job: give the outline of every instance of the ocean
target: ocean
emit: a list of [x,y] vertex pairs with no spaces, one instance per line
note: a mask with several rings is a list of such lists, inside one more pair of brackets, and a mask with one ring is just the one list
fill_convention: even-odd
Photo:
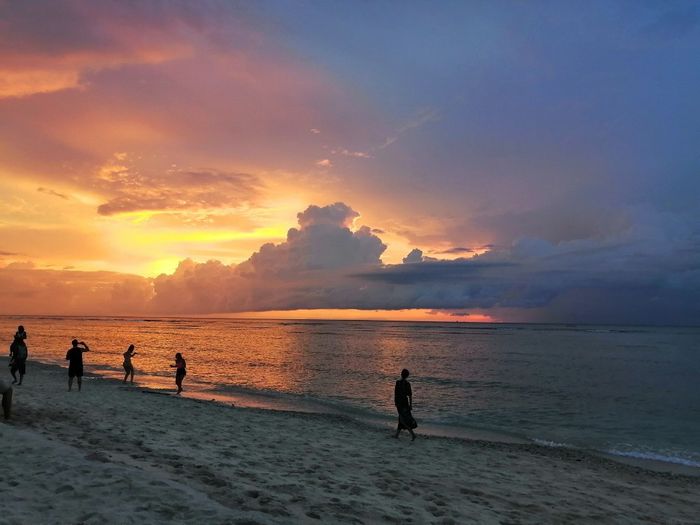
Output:
[[29,360],[25,389],[31,391],[31,360],[65,365],[65,354],[73,337],[86,342],[92,351],[85,356],[86,373],[123,378],[122,355],[130,343],[136,346],[135,364],[137,385],[172,390],[174,354],[181,351],[187,361],[188,374],[184,384],[187,395],[233,402],[239,406],[345,414],[358,420],[390,427],[394,426],[393,386],[402,368],[409,368],[414,397],[414,414],[420,425],[417,431],[443,435],[537,443],[545,446],[578,448],[601,453],[700,467],[700,328],[514,324],[432,323],[359,321],[319,321],[164,318],[0,317],[0,334],[4,334],[8,348],[18,324],[24,325],[28,333]]

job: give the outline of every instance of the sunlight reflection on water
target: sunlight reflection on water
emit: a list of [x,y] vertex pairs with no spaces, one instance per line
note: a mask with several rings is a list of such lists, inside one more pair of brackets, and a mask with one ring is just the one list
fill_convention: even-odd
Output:
[[700,370],[700,330],[691,328],[648,328],[371,322],[357,321],[298,321],[204,319],[0,318],[0,333],[5,333],[8,345],[18,323],[26,325],[30,358],[65,364],[64,356],[74,337],[87,342],[92,351],[85,356],[86,370],[123,378],[122,355],[130,343],[135,345],[137,354],[133,359],[138,384],[172,389],[174,353],[182,352],[188,363],[187,390],[246,396],[253,404],[270,396],[286,406],[313,406],[328,411],[356,411],[368,417],[393,418],[393,383],[402,367],[410,368],[415,397],[415,412],[422,423],[479,429],[603,450],[624,446],[636,452],[664,450],[700,460],[700,452],[692,437],[700,434],[700,389],[696,388]]

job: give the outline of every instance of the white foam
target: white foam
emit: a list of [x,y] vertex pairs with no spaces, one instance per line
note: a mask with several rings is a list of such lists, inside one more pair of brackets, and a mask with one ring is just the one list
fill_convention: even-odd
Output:
[[683,465],[691,467],[700,467],[700,462],[685,458],[676,456],[671,456],[652,452],[630,451],[613,450],[606,451],[607,454],[644,460],[650,460]]
[[565,443],[554,442],[556,441],[533,438],[532,441],[536,444],[542,446],[553,448],[577,448],[573,446]]

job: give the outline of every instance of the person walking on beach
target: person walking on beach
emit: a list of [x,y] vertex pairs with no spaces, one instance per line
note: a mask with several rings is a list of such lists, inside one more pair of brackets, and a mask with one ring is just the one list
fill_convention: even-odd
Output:
[[131,385],[134,381],[134,368],[131,359],[136,354],[135,347],[132,343],[128,348],[126,352],[123,353],[124,360],[123,365],[125,372],[123,383],[126,383],[129,376],[131,376]]
[[66,359],[69,363],[68,373],[69,377],[68,382],[68,391],[71,391],[74,377],[77,377],[78,391],[81,391],[83,371],[83,353],[90,351],[86,343],[73,338],[72,343],[72,348],[69,349],[66,355]]
[[416,435],[413,430],[417,425],[411,413],[412,407],[412,391],[410,383],[407,380],[409,373],[408,369],[403,369],[401,373],[401,379],[396,381],[394,395],[395,403],[398,413],[398,422],[396,432],[393,438],[398,438],[401,430],[406,429],[411,433],[412,441],[416,439]]
[[182,386],[182,382],[186,375],[186,362],[181,353],[177,352],[175,356],[175,364],[169,366],[172,368],[176,368],[176,380],[177,390],[176,394],[179,395],[183,390]]
[[[24,327],[20,325],[16,333],[15,333],[13,342],[10,347],[10,372],[13,378],[13,384],[22,385],[23,378],[26,372],[26,362],[28,355],[28,350],[25,342],[27,335]],[[19,383],[17,379],[16,373],[19,373]]]

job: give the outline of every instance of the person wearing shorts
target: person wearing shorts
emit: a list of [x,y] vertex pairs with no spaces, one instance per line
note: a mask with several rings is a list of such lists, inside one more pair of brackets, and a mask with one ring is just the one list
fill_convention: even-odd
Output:
[[90,351],[88,346],[84,342],[74,339],[72,342],[72,346],[68,351],[65,359],[69,361],[68,376],[69,376],[68,383],[68,391],[72,390],[73,379],[77,377],[78,390],[81,392],[83,371],[83,353]]
[[134,351],[135,347],[132,343],[123,355],[124,358],[123,365],[125,372],[123,383],[126,383],[129,376],[131,377],[130,381],[133,385],[134,379],[134,368],[131,359],[137,353]]

